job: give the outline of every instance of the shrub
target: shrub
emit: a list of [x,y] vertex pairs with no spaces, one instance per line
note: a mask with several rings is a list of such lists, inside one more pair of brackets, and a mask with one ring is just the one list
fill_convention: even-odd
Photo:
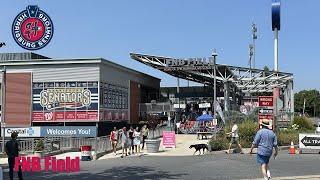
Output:
[[212,139],[209,142],[209,144],[211,148],[211,150],[216,151],[224,150],[228,148],[228,142],[227,138],[223,135],[217,135],[217,136],[216,140]]
[[35,147],[35,151],[43,151],[44,149],[44,143],[42,139],[41,139],[37,141],[37,143]]
[[[252,142],[256,133],[258,126],[258,124],[257,123],[250,120],[246,120],[239,124],[238,124],[240,140],[240,144],[245,148],[251,147]],[[230,132],[232,127],[231,126],[230,124],[226,126],[223,133],[217,135],[217,140],[211,139],[209,143],[212,148],[212,150],[224,150],[228,149],[228,146],[230,142],[230,137],[225,134],[229,132]]]
[[309,118],[301,116],[295,116],[294,119],[293,124],[299,125],[300,128],[306,130],[314,130],[315,128],[313,123]]
[[254,122],[250,120],[245,120],[244,122],[238,125],[239,131],[240,140],[240,144],[245,148],[247,148],[251,147],[253,141],[256,133],[258,129],[258,123]]
[[288,130],[279,130],[277,133],[277,138],[279,147],[280,146],[287,146],[291,144],[291,140],[295,144],[299,143],[299,132],[295,130],[291,129],[286,129]]
[[160,118],[158,116],[154,115],[148,115],[147,118],[147,124],[150,129],[151,131],[152,129],[152,139],[156,138],[154,136],[154,131],[159,123],[160,123]]

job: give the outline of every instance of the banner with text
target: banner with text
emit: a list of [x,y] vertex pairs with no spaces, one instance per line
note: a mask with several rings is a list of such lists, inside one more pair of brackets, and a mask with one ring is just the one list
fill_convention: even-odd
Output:
[[89,82],[39,82],[33,83],[33,103],[32,122],[56,122],[89,121],[98,121],[98,110],[99,104],[98,85],[98,81],[93,81]]
[[163,147],[168,148],[175,148],[176,144],[175,136],[175,132],[173,131],[163,131]]
[[21,137],[41,137],[40,131],[40,127],[26,127],[24,128],[5,128],[5,137],[11,137],[11,135],[13,132],[17,132],[18,134],[19,139]]
[[41,129],[41,137],[96,137],[97,133],[97,131],[96,126],[42,126]]

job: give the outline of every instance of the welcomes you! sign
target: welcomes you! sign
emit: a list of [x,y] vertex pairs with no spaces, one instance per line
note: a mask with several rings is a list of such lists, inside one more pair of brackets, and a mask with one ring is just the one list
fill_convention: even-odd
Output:
[[96,126],[39,126],[41,127],[36,127],[16,128],[6,128],[5,131],[5,137],[10,137],[12,132],[16,132],[18,133],[18,137],[96,137],[97,135],[97,131]]

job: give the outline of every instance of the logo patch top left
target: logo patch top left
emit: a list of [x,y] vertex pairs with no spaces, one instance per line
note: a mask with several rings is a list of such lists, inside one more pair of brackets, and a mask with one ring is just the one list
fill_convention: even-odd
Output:
[[29,50],[38,50],[46,46],[50,41],[52,39],[54,30],[52,21],[48,15],[44,11],[40,10],[38,6],[28,6],[27,9],[19,13],[13,22],[12,27],[12,31],[13,37],[17,44],[23,48]]

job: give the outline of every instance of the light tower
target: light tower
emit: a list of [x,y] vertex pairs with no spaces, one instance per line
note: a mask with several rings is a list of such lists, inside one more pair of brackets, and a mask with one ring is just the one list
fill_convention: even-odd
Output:
[[272,0],[272,31],[274,31],[274,71],[279,71],[278,60],[278,31],[280,31],[280,0]]
[[[278,60],[278,31],[280,31],[280,0],[272,0],[272,6],[271,10],[272,14],[272,31],[274,31],[274,71],[277,72],[279,71]],[[279,110],[278,103],[277,103],[280,96],[280,88],[278,87],[274,87],[273,91],[274,111],[274,124],[273,122],[274,130],[275,128],[276,130],[278,121],[277,122],[278,114],[278,108]]]

